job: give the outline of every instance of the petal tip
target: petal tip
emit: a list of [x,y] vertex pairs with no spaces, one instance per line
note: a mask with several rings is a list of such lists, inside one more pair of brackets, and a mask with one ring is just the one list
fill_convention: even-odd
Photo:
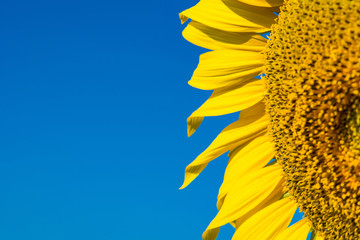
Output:
[[190,116],[187,120],[187,129],[188,137],[189,137],[194,134],[197,129],[201,124],[204,118],[205,117],[194,117]]
[[179,17],[182,25],[183,24],[188,20],[188,16],[187,18],[183,13],[184,12],[180,13],[179,12]]
[[184,181],[182,185],[179,189],[180,190],[181,190],[187,187],[191,182],[192,181],[190,181],[185,177]]

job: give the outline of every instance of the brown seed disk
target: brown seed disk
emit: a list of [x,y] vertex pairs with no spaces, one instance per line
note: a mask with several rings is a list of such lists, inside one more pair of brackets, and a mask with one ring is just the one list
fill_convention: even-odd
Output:
[[267,95],[266,99],[267,111],[270,121],[269,129],[273,138],[276,152],[276,158],[283,169],[286,180],[286,190],[293,195],[301,208],[309,218],[313,228],[327,239],[345,240],[360,239],[360,46],[360,2],[353,0],[287,0],[281,9],[277,22],[272,28],[272,35],[266,48],[266,77]]

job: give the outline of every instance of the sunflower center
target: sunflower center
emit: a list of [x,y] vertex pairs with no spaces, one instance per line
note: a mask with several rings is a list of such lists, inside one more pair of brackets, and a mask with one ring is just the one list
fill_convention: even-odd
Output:
[[271,122],[269,127],[275,146],[276,158],[283,169],[286,180],[286,189],[296,200],[311,222],[313,228],[327,239],[360,239],[360,2],[351,0],[287,0],[281,9],[277,23],[272,28],[272,36],[267,45],[266,58],[267,112]]

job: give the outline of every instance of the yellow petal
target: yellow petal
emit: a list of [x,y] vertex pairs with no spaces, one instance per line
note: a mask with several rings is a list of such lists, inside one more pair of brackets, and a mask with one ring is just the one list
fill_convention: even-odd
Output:
[[223,31],[223,30],[212,28],[210,27],[195,21],[191,21],[184,30],[182,34],[185,39],[192,43],[201,47],[206,48],[211,50],[230,49],[246,50],[251,51],[255,51],[259,52],[263,51],[266,43],[266,39],[256,33],[243,33]]
[[191,114],[187,120],[188,128],[188,133],[194,133],[196,129],[200,126],[201,122],[205,116],[214,116],[223,115],[236,112],[242,111],[258,103],[263,100],[264,94],[264,89],[263,80],[255,80],[251,81],[239,85],[241,86],[224,88],[215,90],[208,100],[201,106],[195,111]]
[[220,29],[224,31],[237,32],[265,32],[270,30],[270,27],[276,16],[273,12],[277,12],[278,8],[268,8],[252,6],[247,4],[241,3],[236,0],[201,0],[198,4],[191,8],[186,10],[179,14],[183,24],[188,18],[214,28]]
[[240,2],[260,7],[274,7],[283,5],[284,0],[237,0]]
[[235,240],[272,240],[289,225],[297,207],[295,201],[290,197],[280,200],[270,205],[262,210],[258,212],[243,223],[236,231],[232,239]]
[[272,204],[279,200],[283,194],[283,185],[285,181],[285,179],[282,179],[274,189],[274,190],[269,196],[253,209],[245,215],[239,218],[235,221],[235,229],[236,229],[240,226],[249,218],[258,212]]
[[191,117],[190,119],[190,116],[187,120],[187,131],[189,138],[192,135],[201,124],[204,118],[205,117]]
[[204,232],[202,236],[202,239],[205,240],[214,240],[216,239],[220,229],[220,227],[216,228],[214,228]]
[[256,52],[245,50],[218,50],[201,54],[198,66],[194,72],[189,84],[194,87],[205,90],[211,90],[225,87],[244,82],[258,75],[263,71],[264,65],[264,55],[260,52]]
[[273,202],[279,200],[282,195],[282,188],[276,188],[279,184],[284,182],[281,168],[278,166],[270,166],[258,170],[244,176],[233,185],[226,197],[223,205],[217,215],[210,224],[207,229],[208,230],[219,227],[233,221],[245,216],[264,201],[266,199],[275,192],[277,197],[272,199]]
[[250,173],[263,167],[273,158],[274,154],[273,144],[271,143],[269,135],[267,133],[254,139],[251,142],[243,144],[230,152],[229,157],[230,157],[228,165],[225,172],[224,180],[220,188],[218,198],[218,209],[220,209],[223,202],[224,198],[230,189],[234,187],[235,183],[245,175]]
[[276,240],[306,240],[308,235],[311,228],[309,224],[307,219],[303,219],[289,227],[278,235],[275,239]]
[[201,106],[195,111],[194,111],[190,117],[216,116],[218,116],[240,111],[248,108],[254,105],[259,101],[263,100],[264,96],[264,86],[262,80],[255,80],[247,82],[236,87],[223,88],[215,90],[208,100]]
[[263,115],[265,115],[263,103],[261,103],[242,111],[240,119],[227,127],[223,130],[204,152],[199,155],[190,165],[188,165],[185,171],[185,179],[181,189],[185,187],[195,179],[206,166],[209,162],[226,152],[264,133],[266,130],[268,123],[268,119]]

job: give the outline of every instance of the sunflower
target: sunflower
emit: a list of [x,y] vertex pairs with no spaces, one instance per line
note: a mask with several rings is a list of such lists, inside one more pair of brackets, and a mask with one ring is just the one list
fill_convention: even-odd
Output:
[[[189,83],[192,87],[214,91],[209,99],[188,118],[188,135],[192,136],[205,117],[240,112],[239,119],[224,129],[207,148],[186,168],[183,188],[196,178],[209,162],[229,151],[229,160],[219,192],[217,205],[219,212],[202,235],[204,240],[215,240],[222,225],[229,223],[235,227],[233,239],[250,240],[305,240],[311,233],[311,239],[324,239],[355,240],[360,239],[360,52],[360,2],[355,0],[201,0],[197,5],[179,14],[182,24],[191,18],[182,35],[192,43],[212,51],[202,54],[199,63]],[[289,227],[297,207],[304,213],[304,218]],[[268,39],[261,37],[268,32],[272,33]]]

